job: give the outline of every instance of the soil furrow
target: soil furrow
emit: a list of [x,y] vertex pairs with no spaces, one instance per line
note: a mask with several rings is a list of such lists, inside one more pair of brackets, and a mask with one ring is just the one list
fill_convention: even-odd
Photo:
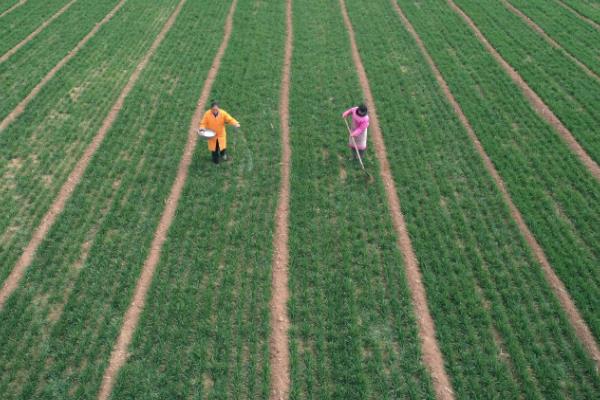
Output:
[[2,13],[0,14],[0,18],[1,18],[13,11],[17,8],[23,5],[28,1],[26,0],[20,0],[20,1],[12,6],[8,9]]
[[271,387],[270,400],[276,400],[287,399],[289,394],[290,378],[289,352],[288,345],[288,332],[290,323],[287,311],[287,304],[289,296],[288,277],[289,249],[288,250],[289,220],[290,179],[290,171],[291,151],[289,135],[289,103],[290,79],[293,45],[292,6],[292,0],[287,0],[286,17],[286,35],[284,60],[281,85],[279,115],[280,115],[282,151],[281,166],[281,179],[278,202],[275,218],[276,224],[273,242],[274,251],[272,269],[271,329],[270,352]]
[[452,0],[447,0],[449,5],[468,25],[478,39],[506,72],[520,89],[526,98],[537,113],[541,117],[549,123],[554,128],[567,144],[573,152],[581,161],[595,178],[600,182],[600,167],[588,154],[577,141],[573,135],[568,129],[553,112],[533,90],[529,86],[516,70],[507,62],[489,42],[469,16]]
[[69,9],[77,0],[72,0],[69,2],[53,15],[45,21],[35,30],[29,35],[19,43],[0,57],[0,63],[4,62],[18,51],[22,47],[28,43],[34,38],[56,19]]
[[69,60],[73,58],[81,49],[100,29],[104,25],[113,18],[113,17],[125,3],[127,0],[121,0],[101,21],[94,26],[94,27],[62,60],[57,63],[35,87],[0,124],[0,133],[4,130],[22,114],[29,103]]
[[557,42],[546,33],[541,27],[525,14],[514,6],[507,0],[501,0],[502,4],[509,10],[513,13],[518,16],[530,27],[534,30],[552,46],[565,54],[568,58],[580,67],[587,75],[596,80],[600,83],[600,77],[595,72],[591,71],[588,67],[569,52],[565,49]]
[[18,286],[25,272],[32,262],[38,248],[62,211],[84,174],[91,160],[118,116],[122,108],[126,98],[132,90],[140,75],[157,49],[174,22],[184,1],[182,2],[167,22],[144,57],[136,67],[129,79],[92,141],[88,146],[64,184],[50,207],[35,230],[30,241],[15,265],[0,291],[0,311],[7,299]]
[[[223,40],[215,57],[204,85],[195,111],[193,115],[189,129],[188,139],[178,168],[177,175],[173,184],[162,215],[154,236],[149,254],[143,266],[141,275],[137,283],[132,301],[123,319],[123,324],[106,369],[98,395],[98,399],[104,400],[108,399],[112,391],[118,372],[127,360],[128,350],[145,303],[147,293],[150,287],[155,270],[159,260],[162,247],[167,237],[168,231],[173,221],[177,207],[190,167],[197,140],[196,130],[220,66],[221,60],[227,47],[233,26],[233,17],[238,0],[234,0],[230,8],[225,25]],[[182,0],[176,12],[178,13],[185,0]]]
[[380,165],[380,174],[384,185],[393,223],[397,236],[398,245],[402,253],[406,268],[406,271],[417,321],[422,347],[422,354],[423,362],[431,375],[437,399],[454,399],[453,389],[445,370],[443,358],[436,338],[434,322],[429,311],[420,269],[418,263],[401,209],[400,202],[392,175],[383,138],[378,119],[374,100],[366,73],[356,43],[354,31],[349,18],[344,0],[340,0],[343,17],[349,36],[352,51],[352,55],[369,111],[375,151]]
[[521,233],[526,240],[534,255],[541,266],[545,276],[564,309],[578,336],[600,369],[600,351],[589,328],[581,316],[560,278],[556,275],[543,250],[527,226],[520,212],[514,203],[501,176],[483,147],[461,107],[450,90],[446,82],[418,34],[395,0],[391,0],[394,7],[407,31],[412,35],[425,59],[429,65],[445,95],[467,132],[475,148],[481,157],[488,172],[493,178],[511,212],[512,217],[516,222]]
[[581,20],[584,21],[595,28],[595,29],[600,30],[600,24],[597,23],[593,20],[583,15],[573,8],[567,4],[562,1],[558,0],[556,0],[561,6],[568,10]]

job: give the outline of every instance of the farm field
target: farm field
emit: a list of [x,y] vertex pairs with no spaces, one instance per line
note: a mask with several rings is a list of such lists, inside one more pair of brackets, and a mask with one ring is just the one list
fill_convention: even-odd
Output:
[[[586,0],[476,2],[471,0],[406,1],[314,0],[104,0],[0,1],[0,399],[471,399],[593,399],[600,393],[600,37],[598,1]],[[195,134],[200,119],[215,98],[242,126],[228,129],[228,160],[213,165],[206,143]],[[350,151],[342,111],[364,102],[369,108],[368,147],[363,161],[368,176]]]

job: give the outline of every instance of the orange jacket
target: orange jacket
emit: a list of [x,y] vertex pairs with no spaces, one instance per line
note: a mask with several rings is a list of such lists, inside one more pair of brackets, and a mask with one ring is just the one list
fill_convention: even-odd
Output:
[[211,130],[216,133],[216,137],[207,141],[209,151],[215,151],[217,142],[218,141],[220,150],[226,149],[227,145],[225,124],[236,125],[240,123],[224,110],[220,109],[216,117],[214,115],[210,108],[204,115],[198,128]]

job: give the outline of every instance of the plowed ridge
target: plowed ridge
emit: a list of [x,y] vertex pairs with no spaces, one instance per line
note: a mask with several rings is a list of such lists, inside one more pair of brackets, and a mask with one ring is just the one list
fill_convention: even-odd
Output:
[[[142,272],[136,286],[132,302],[124,317],[123,324],[101,384],[98,399],[103,400],[108,399],[114,386],[115,380],[119,371],[126,361],[127,357],[127,352],[144,306],[147,293],[150,287],[155,270],[159,260],[162,247],[166,239],[168,231],[173,221],[177,207],[188,173],[197,140],[196,130],[213,84],[219,69],[221,60],[227,47],[233,26],[233,16],[238,0],[234,0],[232,4],[226,21],[223,40],[216,55],[206,80],[190,125],[188,138],[176,177],[151,245],[150,252],[142,268]],[[178,13],[185,0],[183,0],[178,7]]]
[[600,369],[600,352],[591,332],[581,316],[562,282],[554,271],[541,247],[527,226],[520,212],[514,203],[501,176],[496,169],[492,161],[485,151],[473,128],[453,94],[418,34],[395,0],[391,0],[394,7],[406,29],[412,35],[420,50],[429,65],[445,95],[467,132],[475,148],[481,157],[488,172],[493,178],[502,195],[504,200],[508,205],[512,216],[516,222],[521,233],[525,238],[537,260],[540,264],[549,283],[564,309],[579,338],[583,343],[596,364]]
[[31,239],[0,290],[0,311],[4,306],[5,302],[18,286],[25,272],[32,262],[38,248],[62,211],[84,174],[93,156],[96,152],[121,111],[126,98],[132,90],[140,75],[157,49],[174,22],[181,8],[181,4],[166,23],[146,54],[136,67],[130,78],[112,107],[92,141],[88,146],[64,184],[47,212],[42,219],[40,224],[35,230]]
[[385,188],[394,228],[397,235],[398,245],[402,253],[405,265],[415,313],[422,345],[422,359],[432,378],[437,399],[455,399],[450,381],[445,371],[443,358],[436,339],[434,322],[428,308],[425,289],[423,285],[419,265],[408,232],[387,157],[386,150],[377,115],[375,104],[366,73],[356,44],[354,31],[348,16],[344,0],[340,0],[344,21],[350,38],[352,55],[369,111],[371,124],[370,125],[375,149],[380,165],[380,173]]
[[565,54],[568,58],[580,67],[587,75],[596,80],[600,82],[600,76],[599,76],[588,68],[584,63],[579,60],[569,52],[563,48],[560,44],[553,39],[537,24],[521,11],[515,7],[507,0],[501,0],[504,6],[513,13],[518,16],[529,26],[534,30],[552,46]]
[[573,135],[536,93],[530,87],[515,69],[497,52],[478,28],[471,18],[456,5],[453,0],[447,0],[448,4],[457,14],[461,16],[487,50],[496,60],[521,90],[526,98],[540,117],[547,121],[561,136],[573,152],[581,161],[595,178],[600,182],[600,167],[579,144]]
[[288,278],[289,251],[288,247],[289,223],[290,171],[291,151],[289,133],[289,101],[290,79],[293,45],[292,0],[287,0],[286,17],[286,36],[284,62],[281,85],[280,104],[279,112],[281,127],[282,154],[281,167],[281,181],[277,208],[275,217],[276,225],[273,241],[274,252],[272,270],[271,330],[270,352],[271,376],[271,383],[270,400],[287,399],[289,394],[290,374],[288,341],[289,319],[287,311],[287,302],[289,297]]
[[27,106],[31,101],[68,61],[74,57],[81,49],[101,28],[105,24],[110,21],[123,5],[125,4],[126,0],[121,0],[99,23],[95,25],[93,29],[60,61],[56,64],[34,88],[17,106],[0,124],[0,133],[4,130],[24,112]]
[[1,18],[15,10],[17,8],[23,5],[28,1],[26,0],[20,0],[19,2],[15,4],[5,11],[0,14],[0,18]]
[[34,38],[56,19],[69,9],[77,0],[73,0],[69,2],[53,15],[45,21],[34,31],[19,43],[0,57],[0,63],[4,62],[13,55],[21,48],[29,42]]
[[583,21],[584,21],[595,28],[595,29],[600,30],[600,25],[591,19],[583,15],[573,8],[567,4],[562,1],[558,0],[556,0],[560,5],[571,12],[576,16]]

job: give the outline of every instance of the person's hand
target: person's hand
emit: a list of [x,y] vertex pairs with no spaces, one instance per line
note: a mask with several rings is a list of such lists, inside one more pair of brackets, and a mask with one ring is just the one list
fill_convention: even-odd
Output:
[[239,129],[240,128],[240,124],[239,123],[235,125],[234,125],[236,129],[237,127]]

